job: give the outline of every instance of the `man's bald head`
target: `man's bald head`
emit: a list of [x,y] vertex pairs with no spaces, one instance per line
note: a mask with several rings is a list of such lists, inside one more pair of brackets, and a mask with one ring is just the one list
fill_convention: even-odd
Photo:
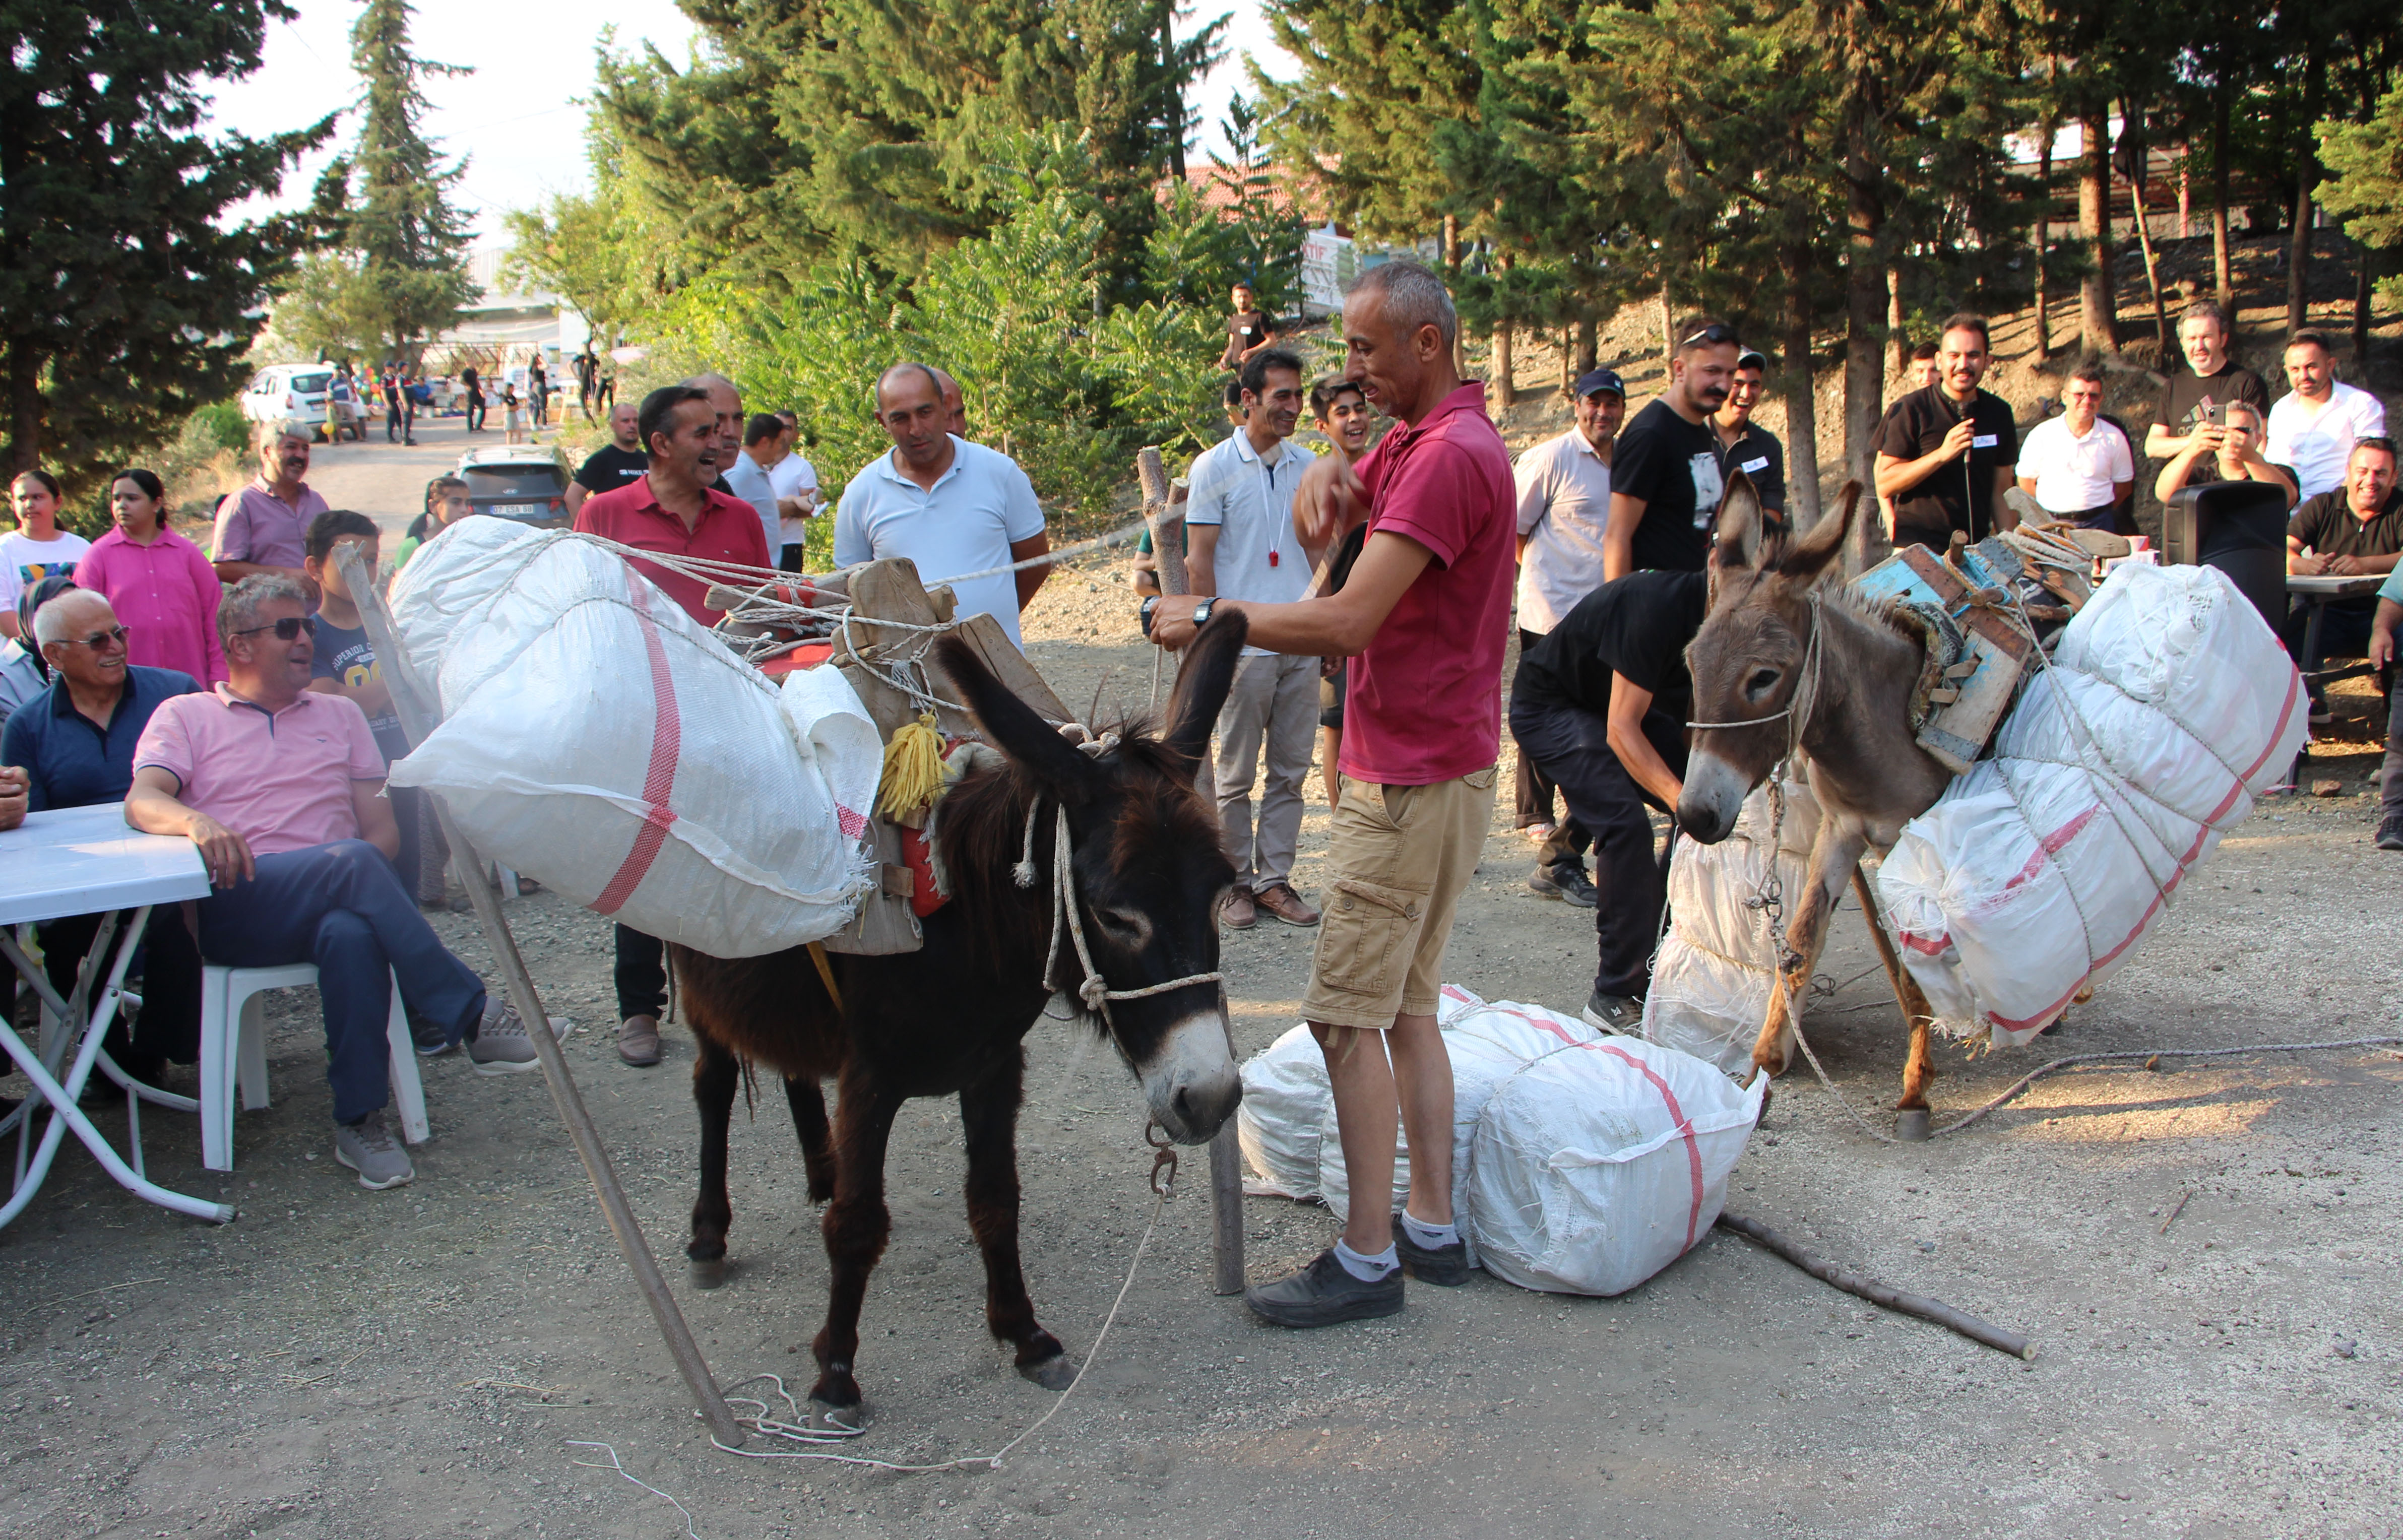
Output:
[[906,361],[888,368],[877,380],[875,393],[880,415],[892,407],[914,402],[922,389],[940,406],[943,401],[943,378],[937,370],[922,363]]
[[32,624],[37,645],[77,639],[116,624],[115,613],[108,600],[97,591],[77,588],[45,602],[34,614]]
[[938,368],[928,370],[936,381],[939,397],[948,420],[948,432],[964,438],[967,436],[964,393],[956,379]]
[[733,456],[741,451],[743,423],[743,402],[740,389],[723,374],[703,373],[682,382],[684,386],[702,391],[708,395],[713,411],[718,442],[716,464],[720,469],[733,464]]

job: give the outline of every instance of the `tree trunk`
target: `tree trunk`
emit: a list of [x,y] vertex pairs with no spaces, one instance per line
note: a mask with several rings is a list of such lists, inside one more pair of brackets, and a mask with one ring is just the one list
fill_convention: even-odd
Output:
[[[1843,441],[1845,474],[1863,484],[1868,507],[1874,511],[1872,434],[1882,414],[1882,354],[1879,335],[1884,291],[1884,271],[1880,250],[1883,211],[1879,195],[1881,162],[1873,143],[1875,77],[1865,68],[1857,70],[1846,113],[1845,180],[1847,187],[1846,350]],[[1867,569],[1883,534],[1869,527],[1877,521],[1873,514],[1856,521],[1848,542],[1846,567],[1851,575]]]
[[[1180,90],[1172,91],[1171,120],[1168,125],[1171,171],[1178,186],[1183,187],[1187,177],[1183,97]],[[1161,0],[1159,27],[1160,42],[1160,60],[1163,74],[1174,79],[1173,27],[1176,0]]]
[[42,358],[29,342],[19,341],[8,348],[7,376],[8,427],[10,438],[7,469],[10,479],[41,466],[46,420],[45,405],[39,387]]
[[1512,330],[1508,322],[1498,323],[1493,329],[1492,343],[1492,382],[1497,406],[1506,409],[1516,403]]
[[2116,272],[2110,229],[2110,173],[2107,115],[2097,113],[2081,119],[2083,143],[2079,170],[2080,231],[2088,244],[2092,264],[2081,285],[2081,345],[2089,354],[2116,354],[2119,348],[2116,329]]
[[1597,367],[1598,338],[1595,318],[1590,310],[1578,314],[1576,331],[1576,350],[1575,371],[1578,376],[1592,370]]
[[2145,168],[2139,165],[2140,174],[2132,180],[2132,204],[2156,322],[2158,349],[2157,362],[2165,372],[2172,367],[2172,340],[2165,314],[2155,251],[2149,236],[2149,222],[2145,182],[2141,173]]
[[2287,275],[2287,329],[2290,334],[2308,326],[2308,273],[2311,253],[2313,204],[2319,170],[2312,139],[2313,128],[2320,118],[2324,100],[2325,48],[2315,35],[2307,45],[2303,79],[2304,96],[2301,132],[2297,140],[2291,242]]
[[1660,289],[1657,301],[1663,350],[1664,364],[1674,361],[1675,351],[1674,321],[1670,286],[1664,278]]
[[2356,242],[2356,284],[2354,305],[2353,334],[2353,361],[2366,370],[2368,360],[2369,337],[2372,316],[2374,249]]
[[2236,305],[2229,244],[2229,90],[2223,78],[2215,89],[2213,133],[2214,178],[2212,215],[2216,301],[2228,316],[2231,342],[2236,331]]
[[1813,527],[1821,517],[1814,382],[1812,351],[1812,298],[1805,277],[1811,271],[1811,253],[1799,242],[1786,249],[1787,278],[1784,319],[1785,334],[1788,516],[1798,533]]
[[1899,263],[1888,263],[1885,276],[1887,294],[1886,323],[1889,346],[1892,352],[1891,378],[1898,382],[1904,376],[1908,368],[1910,341],[1906,332],[1901,296],[1902,274]]
[[1573,326],[1564,326],[1560,340],[1560,355],[1562,370],[1562,389],[1563,395],[1567,395],[1573,391],[1574,382],[1577,375],[1574,366]]
[[2049,359],[2051,353],[2047,270],[2052,168],[2052,144],[2057,126],[2049,119],[2040,122],[2040,182],[2037,198],[2034,260],[2035,313],[2039,362]]
[[[1446,214],[1442,221],[1441,251],[1447,286],[1456,288],[1460,265],[1460,233],[1457,215]],[[1455,372],[1465,377],[1468,373],[1465,335],[1456,328],[1453,348],[1453,361]]]
[[2178,237],[2182,242],[2191,237],[2191,191],[2189,172],[2187,163],[2191,160],[2191,146],[2189,141],[2182,157],[2177,189]]

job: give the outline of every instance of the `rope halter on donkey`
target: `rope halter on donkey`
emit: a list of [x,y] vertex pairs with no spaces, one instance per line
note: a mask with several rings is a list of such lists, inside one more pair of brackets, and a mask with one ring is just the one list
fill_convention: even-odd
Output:
[[[1112,991],[1093,961],[1082,926],[1081,906],[1076,891],[1073,864],[1074,854],[1064,804],[1056,816],[1051,935],[1041,983],[1048,993],[1060,991],[1054,978],[1064,927],[1086,976],[1076,990],[1086,1012],[1099,1015],[1113,1033],[1116,1029],[1108,1003],[1153,996],[1202,983],[1223,983],[1223,972],[1215,971],[1195,974],[1136,990]],[[1030,800],[1020,861],[1012,874],[1019,887],[1033,888],[1037,875],[1033,855],[1035,830],[1043,798],[1038,794]],[[1060,728],[1063,735],[1072,737],[1079,750],[1095,758],[1118,745],[1121,737],[1114,731],[1096,736],[1082,723],[1068,723]]]

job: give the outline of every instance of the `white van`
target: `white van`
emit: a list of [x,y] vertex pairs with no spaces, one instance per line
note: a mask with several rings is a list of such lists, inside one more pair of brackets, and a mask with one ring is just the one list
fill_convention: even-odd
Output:
[[244,418],[262,424],[290,421],[308,424],[322,431],[327,419],[330,384],[334,376],[333,366],[322,364],[286,364],[269,367],[255,377],[240,400]]

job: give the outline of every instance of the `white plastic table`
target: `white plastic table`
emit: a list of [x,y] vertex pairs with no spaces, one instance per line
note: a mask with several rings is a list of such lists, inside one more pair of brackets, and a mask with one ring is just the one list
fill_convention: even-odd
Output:
[[[57,1019],[62,1030],[48,1057],[29,1047],[0,1012],[0,1045],[32,1083],[35,1096],[53,1115],[29,1163],[26,1149],[35,1100],[31,1099],[0,1126],[15,1123],[19,1133],[15,1189],[0,1212],[0,1227],[15,1219],[43,1183],[64,1133],[71,1129],[115,1180],[154,1204],[223,1224],[236,1217],[232,1207],[194,1199],[160,1186],[121,1158],[76,1106],[110,1023],[124,1000],[123,978],[155,905],[205,897],[210,890],[204,865],[189,840],[140,833],[126,825],[121,802],[32,813],[17,830],[0,832],[0,949]],[[69,996],[62,1000],[42,969],[19,945],[9,926],[109,910]],[[109,942],[122,926],[127,936],[96,997],[92,992],[99,960],[110,956]],[[154,1091],[147,1100],[189,1107],[189,1100]],[[141,1093],[129,1085],[130,1116],[137,1117]],[[74,1061],[62,1079],[56,1070],[70,1051]],[[135,1161],[141,1159],[135,1123]]]

